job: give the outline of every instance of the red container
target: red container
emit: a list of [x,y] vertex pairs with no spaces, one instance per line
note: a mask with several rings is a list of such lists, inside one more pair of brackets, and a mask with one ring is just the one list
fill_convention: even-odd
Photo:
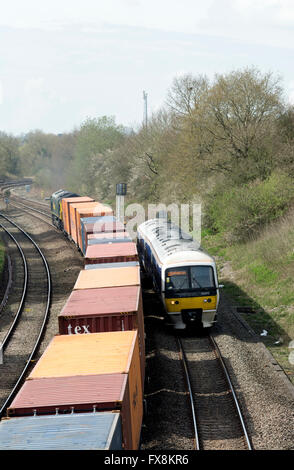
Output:
[[[125,232],[125,227],[123,223],[119,221],[114,220],[105,222],[101,221],[97,222],[95,218],[87,218],[81,219],[82,231],[81,230],[82,236],[83,253],[85,254],[88,243],[88,238],[90,235],[104,233],[106,234],[116,232]],[[106,216],[105,219],[109,219]]]
[[122,419],[122,429],[124,448],[126,450],[134,449],[135,438],[132,423],[141,419],[137,414],[136,407],[134,406],[132,392],[129,386],[128,374],[124,373],[118,374],[86,375],[82,376],[56,377],[42,378],[31,380],[26,380],[24,384],[8,409],[8,416],[20,416],[39,415],[61,413],[71,413],[111,411],[120,411]]
[[126,231],[122,232],[118,232],[100,233],[87,234],[87,238],[83,240],[86,240],[85,244],[85,248],[84,255],[85,255],[87,247],[91,245],[103,244],[114,243],[128,243],[133,242],[132,237],[131,239],[130,234]]
[[138,261],[138,254],[135,242],[119,243],[111,243],[90,245],[87,248],[85,256],[85,264],[111,263],[118,262]]
[[79,334],[103,332],[131,330],[138,329],[139,346],[142,375],[142,383],[144,383],[145,369],[145,350],[144,327],[143,310],[141,290],[141,286],[128,286],[124,287],[114,287],[94,289],[86,289],[76,290],[72,292],[58,317],[59,331],[60,335],[75,334]]
[[112,232],[124,232],[125,230],[125,226],[122,222],[118,221],[111,221],[109,222],[102,223],[97,224],[97,222],[88,222],[84,223],[85,232],[88,234],[99,233],[103,232],[107,233]]
[[90,243],[95,243],[96,239],[98,244],[99,242],[103,243],[116,242],[116,240],[126,239],[130,239],[131,240],[130,234],[125,230],[126,231],[112,232],[105,233],[105,232],[100,233],[96,232],[97,233],[88,234],[88,246],[90,240]]

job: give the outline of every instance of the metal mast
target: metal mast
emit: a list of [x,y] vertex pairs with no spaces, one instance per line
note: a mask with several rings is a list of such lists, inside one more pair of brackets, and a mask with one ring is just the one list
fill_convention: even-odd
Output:
[[147,127],[147,119],[148,121],[147,112],[147,94],[144,90],[143,92],[144,107],[143,122],[143,126]]

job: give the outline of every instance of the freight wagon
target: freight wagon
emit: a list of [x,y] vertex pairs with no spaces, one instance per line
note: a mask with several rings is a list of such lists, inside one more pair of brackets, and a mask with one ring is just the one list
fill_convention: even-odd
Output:
[[109,263],[134,261],[138,261],[138,254],[136,245],[134,242],[118,243],[114,243],[110,242],[107,244],[96,244],[88,246],[85,255],[85,265],[90,264]]
[[8,410],[8,416],[16,416],[72,413],[77,415],[82,412],[111,411],[120,413],[122,425],[122,447],[127,450],[137,450],[139,446],[143,412],[143,394],[138,336],[137,330],[79,335],[60,335],[53,338],[27,379]]
[[76,450],[122,450],[122,433],[121,416],[119,413],[105,412],[94,413],[24,417],[20,417],[7,419],[0,421],[0,450]]
[[70,209],[70,204],[79,203],[85,203],[94,202],[94,199],[93,199],[89,197],[72,197],[70,198],[62,198],[61,204],[62,206],[63,227],[64,232],[70,236],[71,236],[71,232]]
[[81,227],[82,249],[82,253],[85,254],[88,243],[88,239],[89,235],[107,233],[113,234],[117,232],[125,232],[125,227],[123,223],[116,220],[116,217],[112,216],[101,216],[98,217],[81,218]]
[[64,232],[65,236],[74,243],[84,256],[86,265],[80,272],[72,292],[58,317],[59,334],[54,337],[17,394],[7,411],[7,419],[0,421],[0,449],[82,449],[135,450],[139,448],[143,413],[143,401],[145,370],[145,337],[139,262],[137,249],[122,223],[113,216],[112,209],[88,197],[82,197],[61,189],[51,196],[52,222]]

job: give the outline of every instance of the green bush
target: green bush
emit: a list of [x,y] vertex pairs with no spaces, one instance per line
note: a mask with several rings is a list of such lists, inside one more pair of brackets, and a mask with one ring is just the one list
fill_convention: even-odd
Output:
[[294,199],[294,187],[293,182],[289,176],[281,173],[275,173],[263,181],[258,180],[244,185],[240,187],[233,187],[228,190],[219,190],[213,194],[207,204],[206,208],[205,225],[216,232],[223,233],[227,241],[231,243],[238,241],[246,241],[250,236],[254,236],[266,225],[276,220],[285,213],[292,203]]

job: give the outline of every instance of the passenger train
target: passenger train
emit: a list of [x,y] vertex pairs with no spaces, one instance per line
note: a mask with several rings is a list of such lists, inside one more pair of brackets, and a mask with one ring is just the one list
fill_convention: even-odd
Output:
[[160,295],[166,315],[175,329],[185,329],[193,326],[207,328],[211,327],[216,321],[219,302],[219,289],[224,286],[218,284],[216,265],[214,259],[201,249],[191,236],[172,223],[163,218],[157,218],[145,222],[139,225],[137,233],[137,245],[140,262],[146,273],[151,277],[155,291]]

